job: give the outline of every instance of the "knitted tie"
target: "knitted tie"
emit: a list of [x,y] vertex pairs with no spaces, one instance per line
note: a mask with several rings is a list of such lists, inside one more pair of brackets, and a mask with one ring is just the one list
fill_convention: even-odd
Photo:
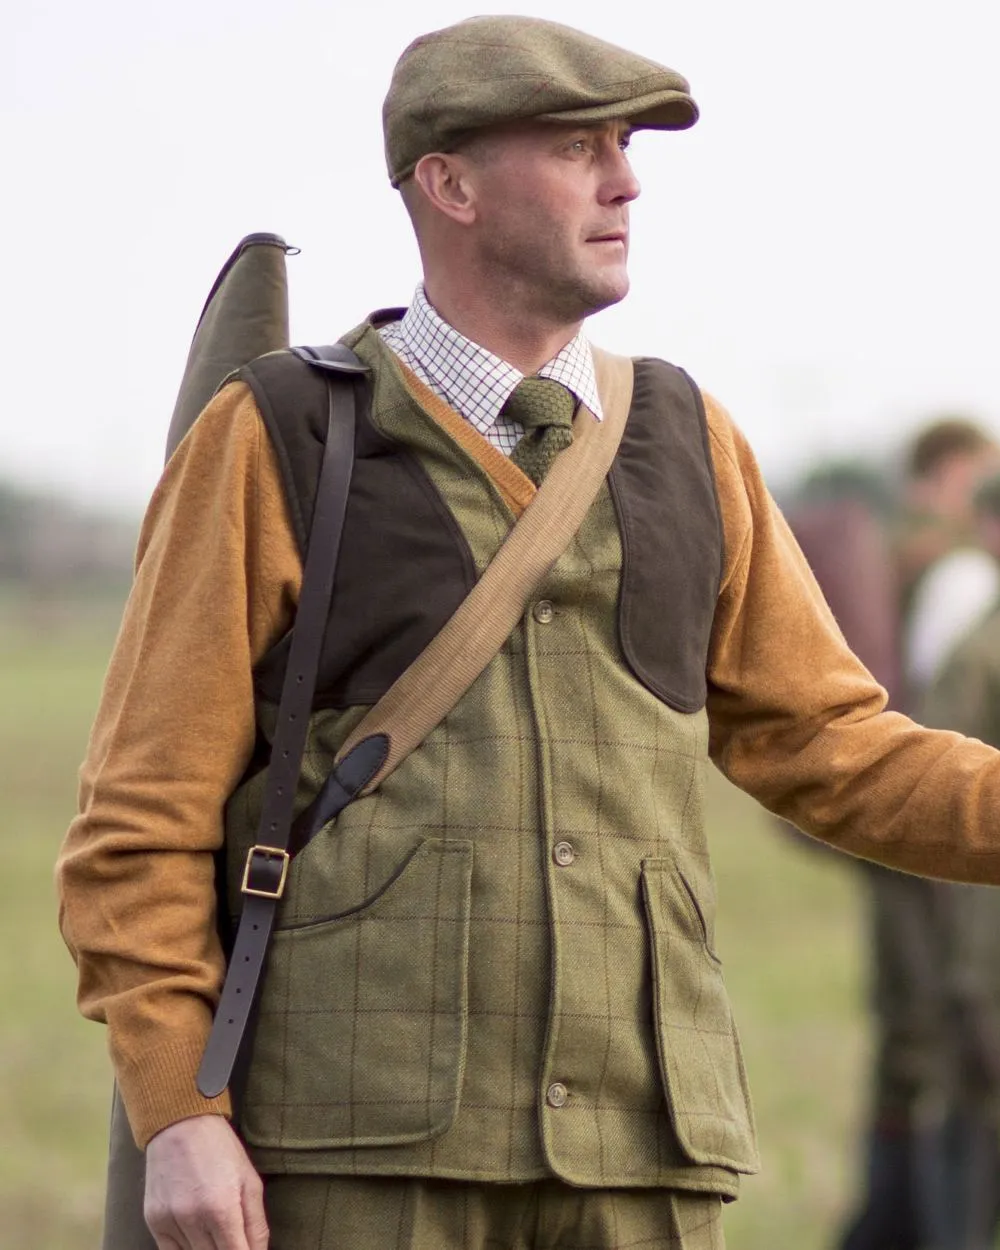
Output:
[[570,445],[573,439],[572,422],[577,402],[571,392],[561,384],[550,379],[529,376],[519,383],[503,407],[502,413],[523,426],[524,433],[511,454],[511,459],[536,485],[540,485],[558,453]]

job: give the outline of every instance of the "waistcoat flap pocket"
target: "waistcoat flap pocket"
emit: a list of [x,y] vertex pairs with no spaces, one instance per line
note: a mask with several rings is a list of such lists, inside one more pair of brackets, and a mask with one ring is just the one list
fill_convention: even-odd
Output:
[[718,959],[707,945],[703,911],[688,880],[682,874],[674,860],[656,858],[642,862],[642,892],[651,952],[654,1024],[659,1062],[667,1103],[679,1145],[694,1164],[716,1164],[745,1174],[759,1169],[752,1113],[743,1059]]
[[[294,1152],[349,1147],[397,1145],[431,1139],[448,1130],[457,1113],[466,1052],[468,944],[473,844],[426,838],[397,875],[365,905],[335,917],[275,932],[265,977],[240,1129],[249,1145]],[[303,1170],[301,1158],[288,1168]]]

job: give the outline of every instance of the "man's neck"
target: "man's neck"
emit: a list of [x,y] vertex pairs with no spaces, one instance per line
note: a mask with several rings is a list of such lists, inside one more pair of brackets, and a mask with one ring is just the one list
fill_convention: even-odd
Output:
[[426,281],[424,286],[426,297],[438,314],[463,336],[494,354],[527,376],[533,375],[560,352],[579,332],[583,323],[557,324],[526,314],[513,321],[507,314],[508,300],[497,301],[495,306],[484,302],[480,293],[442,290]]

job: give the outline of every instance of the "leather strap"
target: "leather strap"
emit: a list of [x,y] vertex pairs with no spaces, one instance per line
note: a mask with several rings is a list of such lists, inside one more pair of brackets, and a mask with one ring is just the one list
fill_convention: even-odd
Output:
[[[206,1097],[216,1096],[227,1087],[249,1019],[290,860],[289,845],[294,801],[305,743],[353,469],[358,375],[368,370],[347,348],[339,344],[327,349],[292,348],[308,364],[327,371],[329,396],[328,428],[296,616],[279,708],[256,843],[248,855],[243,880],[244,904],[218,1008],[197,1077],[198,1090]],[[346,802],[371,775],[374,761],[384,755],[385,744],[373,739],[352,760],[344,759],[338,769]]]

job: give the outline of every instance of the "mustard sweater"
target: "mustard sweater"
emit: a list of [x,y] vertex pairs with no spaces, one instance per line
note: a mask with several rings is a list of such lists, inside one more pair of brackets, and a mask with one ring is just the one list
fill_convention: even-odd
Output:
[[[247,767],[255,740],[252,668],[292,624],[302,568],[287,512],[276,459],[249,389],[240,382],[226,387],[206,409],[169,464],[148,508],[137,551],[136,574],[81,772],[79,813],[69,829],[57,868],[62,932],[79,967],[79,1005],[86,1017],[107,1022],[111,1054],[136,1139],[142,1146],[162,1127],[190,1115],[229,1112],[228,1098],[204,1099],[194,1083],[225,969],[215,927],[214,853],[222,843],[224,804]],[[885,694],[848,650],[790,533],[766,491],[750,449],[723,409],[704,397],[724,530],[725,562],[708,664],[711,757],[731,780],[792,821],[847,850],[908,870],[966,880],[1000,882],[1000,754],[957,735],[920,729],[901,716],[883,712]],[[528,504],[535,488],[513,464],[410,375],[408,382],[418,399],[491,474],[516,515]]]

